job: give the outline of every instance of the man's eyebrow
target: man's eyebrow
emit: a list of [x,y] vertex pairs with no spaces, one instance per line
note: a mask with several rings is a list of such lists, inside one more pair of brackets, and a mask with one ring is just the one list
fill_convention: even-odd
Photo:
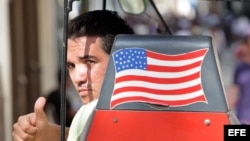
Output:
[[90,59],[96,59],[96,57],[91,55],[85,55],[80,57],[81,60]]

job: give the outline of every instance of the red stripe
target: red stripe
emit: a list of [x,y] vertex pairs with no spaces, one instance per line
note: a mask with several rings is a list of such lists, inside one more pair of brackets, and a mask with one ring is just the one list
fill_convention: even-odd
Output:
[[173,107],[182,106],[193,103],[198,102],[206,102],[204,94],[202,95],[191,99],[181,100],[173,101],[161,100],[157,100],[149,98],[143,97],[137,97],[139,96],[132,97],[128,97],[122,98],[112,101],[111,102],[111,108],[112,108],[120,104],[130,102],[142,102],[147,103],[160,105]]
[[162,90],[149,88],[141,87],[131,86],[119,88],[114,90],[113,95],[117,95],[118,93],[118,95],[123,92],[144,92],[153,94],[158,95],[173,95],[186,94],[201,90],[201,85],[199,84],[191,87],[179,89],[171,90]]
[[129,75],[123,76],[118,78],[117,77],[115,82],[116,84],[118,83],[126,81],[142,81],[154,83],[165,84],[174,84],[186,82],[196,79],[200,77],[200,72],[195,72],[197,73],[191,74],[192,75],[176,78],[158,78],[145,76]]
[[177,67],[169,66],[163,66],[149,65],[148,63],[147,68],[148,71],[165,72],[180,72],[188,70],[201,66],[202,61],[197,61],[199,62],[195,62],[191,64],[183,66],[175,66]]
[[147,50],[147,52],[146,52],[148,57],[157,59],[162,60],[176,61],[179,60],[185,60],[199,57],[204,56],[208,49],[206,48],[204,49],[202,49],[186,53],[182,54],[174,55],[168,55],[164,54],[156,53],[152,51]]

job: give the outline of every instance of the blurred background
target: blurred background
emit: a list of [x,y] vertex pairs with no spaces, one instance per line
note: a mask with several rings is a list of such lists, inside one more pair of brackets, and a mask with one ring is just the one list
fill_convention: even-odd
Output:
[[[36,99],[40,96],[47,96],[57,85],[57,73],[62,61],[61,56],[63,40],[63,14],[64,10],[63,6],[64,0],[0,0],[0,91],[0,141],[11,141],[12,124],[17,121],[19,116],[33,111],[33,106]],[[250,2],[242,1],[232,1],[194,0],[154,0],[160,12],[174,35],[208,35],[213,37],[214,46],[217,50],[226,94],[232,84],[235,66],[239,60],[238,49],[238,43],[241,37],[250,34],[250,25],[249,21],[250,13]],[[164,34],[165,32],[162,23],[160,22],[152,8],[148,7],[143,15],[133,15],[124,13],[120,7],[118,0],[106,0],[107,4],[107,9],[116,10],[133,27],[137,34]],[[97,9],[102,9],[102,0],[80,0],[73,3],[73,8],[68,18],[72,18],[82,12]],[[72,108],[76,110],[81,106],[80,100],[73,87],[69,87],[67,96],[72,103]]]

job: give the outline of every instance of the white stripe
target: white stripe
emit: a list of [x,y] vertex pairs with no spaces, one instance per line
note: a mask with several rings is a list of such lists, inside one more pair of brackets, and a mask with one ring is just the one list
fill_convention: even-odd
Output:
[[158,84],[149,82],[141,81],[125,81],[115,84],[114,90],[115,89],[121,88],[129,86],[142,87],[154,89],[163,90],[173,90],[186,88],[194,86],[198,84],[201,84],[201,80],[202,79],[199,78],[186,82],[175,84]]
[[116,73],[116,78],[129,75],[141,76],[145,76],[157,78],[177,78],[191,75],[200,71],[201,70],[201,66],[198,67],[184,71],[180,72],[162,72],[148,71],[137,69],[130,69],[126,70]]
[[165,66],[173,66],[171,67],[183,66],[191,64],[195,62],[197,62],[203,60],[204,56],[202,56],[200,57],[194,58],[185,60],[173,61],[160,60],[153,58],[148,57],[147,60],[148,65],[152,65]]
[[117,94],[112,96],[111,101],[114,101],[122,98],[131,97],[135,97],[139,96],[148,98],[158,100],[167,100],[172,101],[185,100],[194,98],[200,96],[204,94],[203,91],[204,90],[200,90],[192,93],[176,95],[160,95],[154,94],[143,92],[126,92]]

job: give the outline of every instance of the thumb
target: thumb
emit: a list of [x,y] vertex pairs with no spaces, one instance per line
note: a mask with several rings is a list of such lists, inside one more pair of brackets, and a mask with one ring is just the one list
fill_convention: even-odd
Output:
[[46,103],[46,99],[43,97],[39,97],[36,101],[34,107],[34,111],[31,121],[32,125],[36,125],[36,122],[40,120],[41,121],[47,120],[46,113],[45,115],[44,108]]

